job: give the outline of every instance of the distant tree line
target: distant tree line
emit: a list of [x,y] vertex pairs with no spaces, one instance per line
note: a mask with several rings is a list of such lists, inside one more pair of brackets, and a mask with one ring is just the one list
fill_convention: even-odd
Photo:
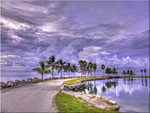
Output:
[[[57,70],[57,73],[60,74],[60,78],[62,78],[62,74],[63,72],[68,74],[68,78],[70,76],[70,72],[71,74],[72,72],[74,77],[76,72],[82,73],[81,74],[81,79],[84,76],[88,77],[92,77],[92,72],[94,72],[94,76],[95,78],[95,73],[97,69],[97,65],[96,63],[88,62],[90,63],[85,62],[87,61],[81,60],[78,61],[79,69],[78,68],[75,64],[73,65],[69,63],[65,62],[61,59],[60,58],[57,62],[55,59],[55,55],[51,55],[46,62],[42,61],[39,62],[40,66],[41,67],[35,68],[31,71],[35,71],[39,74],[41,74],[41,78],[43,81],[43,75],[46,74],[50,73],[52,77],[53,80],[54,69],[55,70]],[[102,63],[101,68],[103,71],[103,77],[104,75],[104,71],[107,75],[117,75],[118,73],[117,69],[116,68],[112,68],[112,69],[108,67],[105,70],[105,65],[103,64]],[[121,73],[124,75],[135,75],[133,71],[131,70],[129,70],[125,71],[125,70]],[[144,69],[145,74],[146,76],[146,69]],[[141,73],[143,73],[143,70],[141,70]],[[51,69],[48,69],[49,68]]]

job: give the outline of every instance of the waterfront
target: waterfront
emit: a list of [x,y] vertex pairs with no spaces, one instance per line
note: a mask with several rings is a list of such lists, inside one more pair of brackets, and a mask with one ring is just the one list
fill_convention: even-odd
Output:
[[91,94],[102,96],[103,96],[111,100],[113,100],[115,101],[121,106],[119,110],[121,112],[149,112],[149,78],[121,78],[119,79],[112,79],[98,80],[86,82],[87,86],[87,87],[85,90],[86,93]]

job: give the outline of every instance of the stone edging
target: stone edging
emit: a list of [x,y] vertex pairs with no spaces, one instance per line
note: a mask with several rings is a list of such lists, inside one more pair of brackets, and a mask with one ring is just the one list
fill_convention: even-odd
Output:
[[[108,110],[112,109],[113,110],[119,110],[120,106],[119,105],[118,106],[116,102],[105,98],[102,96],[88,95],[81,93],[74,92],[72,91],[68,91],[62,90],[61,92],[71,95],[74,95],[76,97],[80,97],[87,102],[92,104],[96,106],[97,107],[104,109],[105,108]],[[103,101],[103,102],[107,104],[105,105],[100,105],[95,103],[97,100],[97,102]],[[85,99],[88,98],[88,100]]]

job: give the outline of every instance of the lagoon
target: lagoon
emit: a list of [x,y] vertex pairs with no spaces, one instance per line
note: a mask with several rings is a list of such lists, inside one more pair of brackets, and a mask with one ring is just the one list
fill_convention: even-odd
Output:
[[86,93],[91,94],[97,95],[99,96],[103,96],[111,100],[113,100],[117,102],[117,104],[121,106],[119,110],[121,112],[149,112],[149,93],[150,95],[149,88],[149,78],[122,78],[116,79],[117,78],[113,79],[98,80],[86,82],[87,86],[85,90]]

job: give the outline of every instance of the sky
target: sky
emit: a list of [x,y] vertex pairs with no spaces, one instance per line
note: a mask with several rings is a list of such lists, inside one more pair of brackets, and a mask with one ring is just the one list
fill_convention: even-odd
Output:
[[61,1],[29,0],[1,0],[1,60],[1,71],[32,71],[32,69],[39,66],[39,61],[42,60],[46,61],[51,55],[55,55],[57,60],[61,58],[65,61],[74,64],[78,64],[78,60],[85,60],[88,62],[92,62],[97,64],[99,70],[102,63],[107,67],[115,67],[118,69],[142,69],[144,68],[149,69],[149,2],[147,1]]

